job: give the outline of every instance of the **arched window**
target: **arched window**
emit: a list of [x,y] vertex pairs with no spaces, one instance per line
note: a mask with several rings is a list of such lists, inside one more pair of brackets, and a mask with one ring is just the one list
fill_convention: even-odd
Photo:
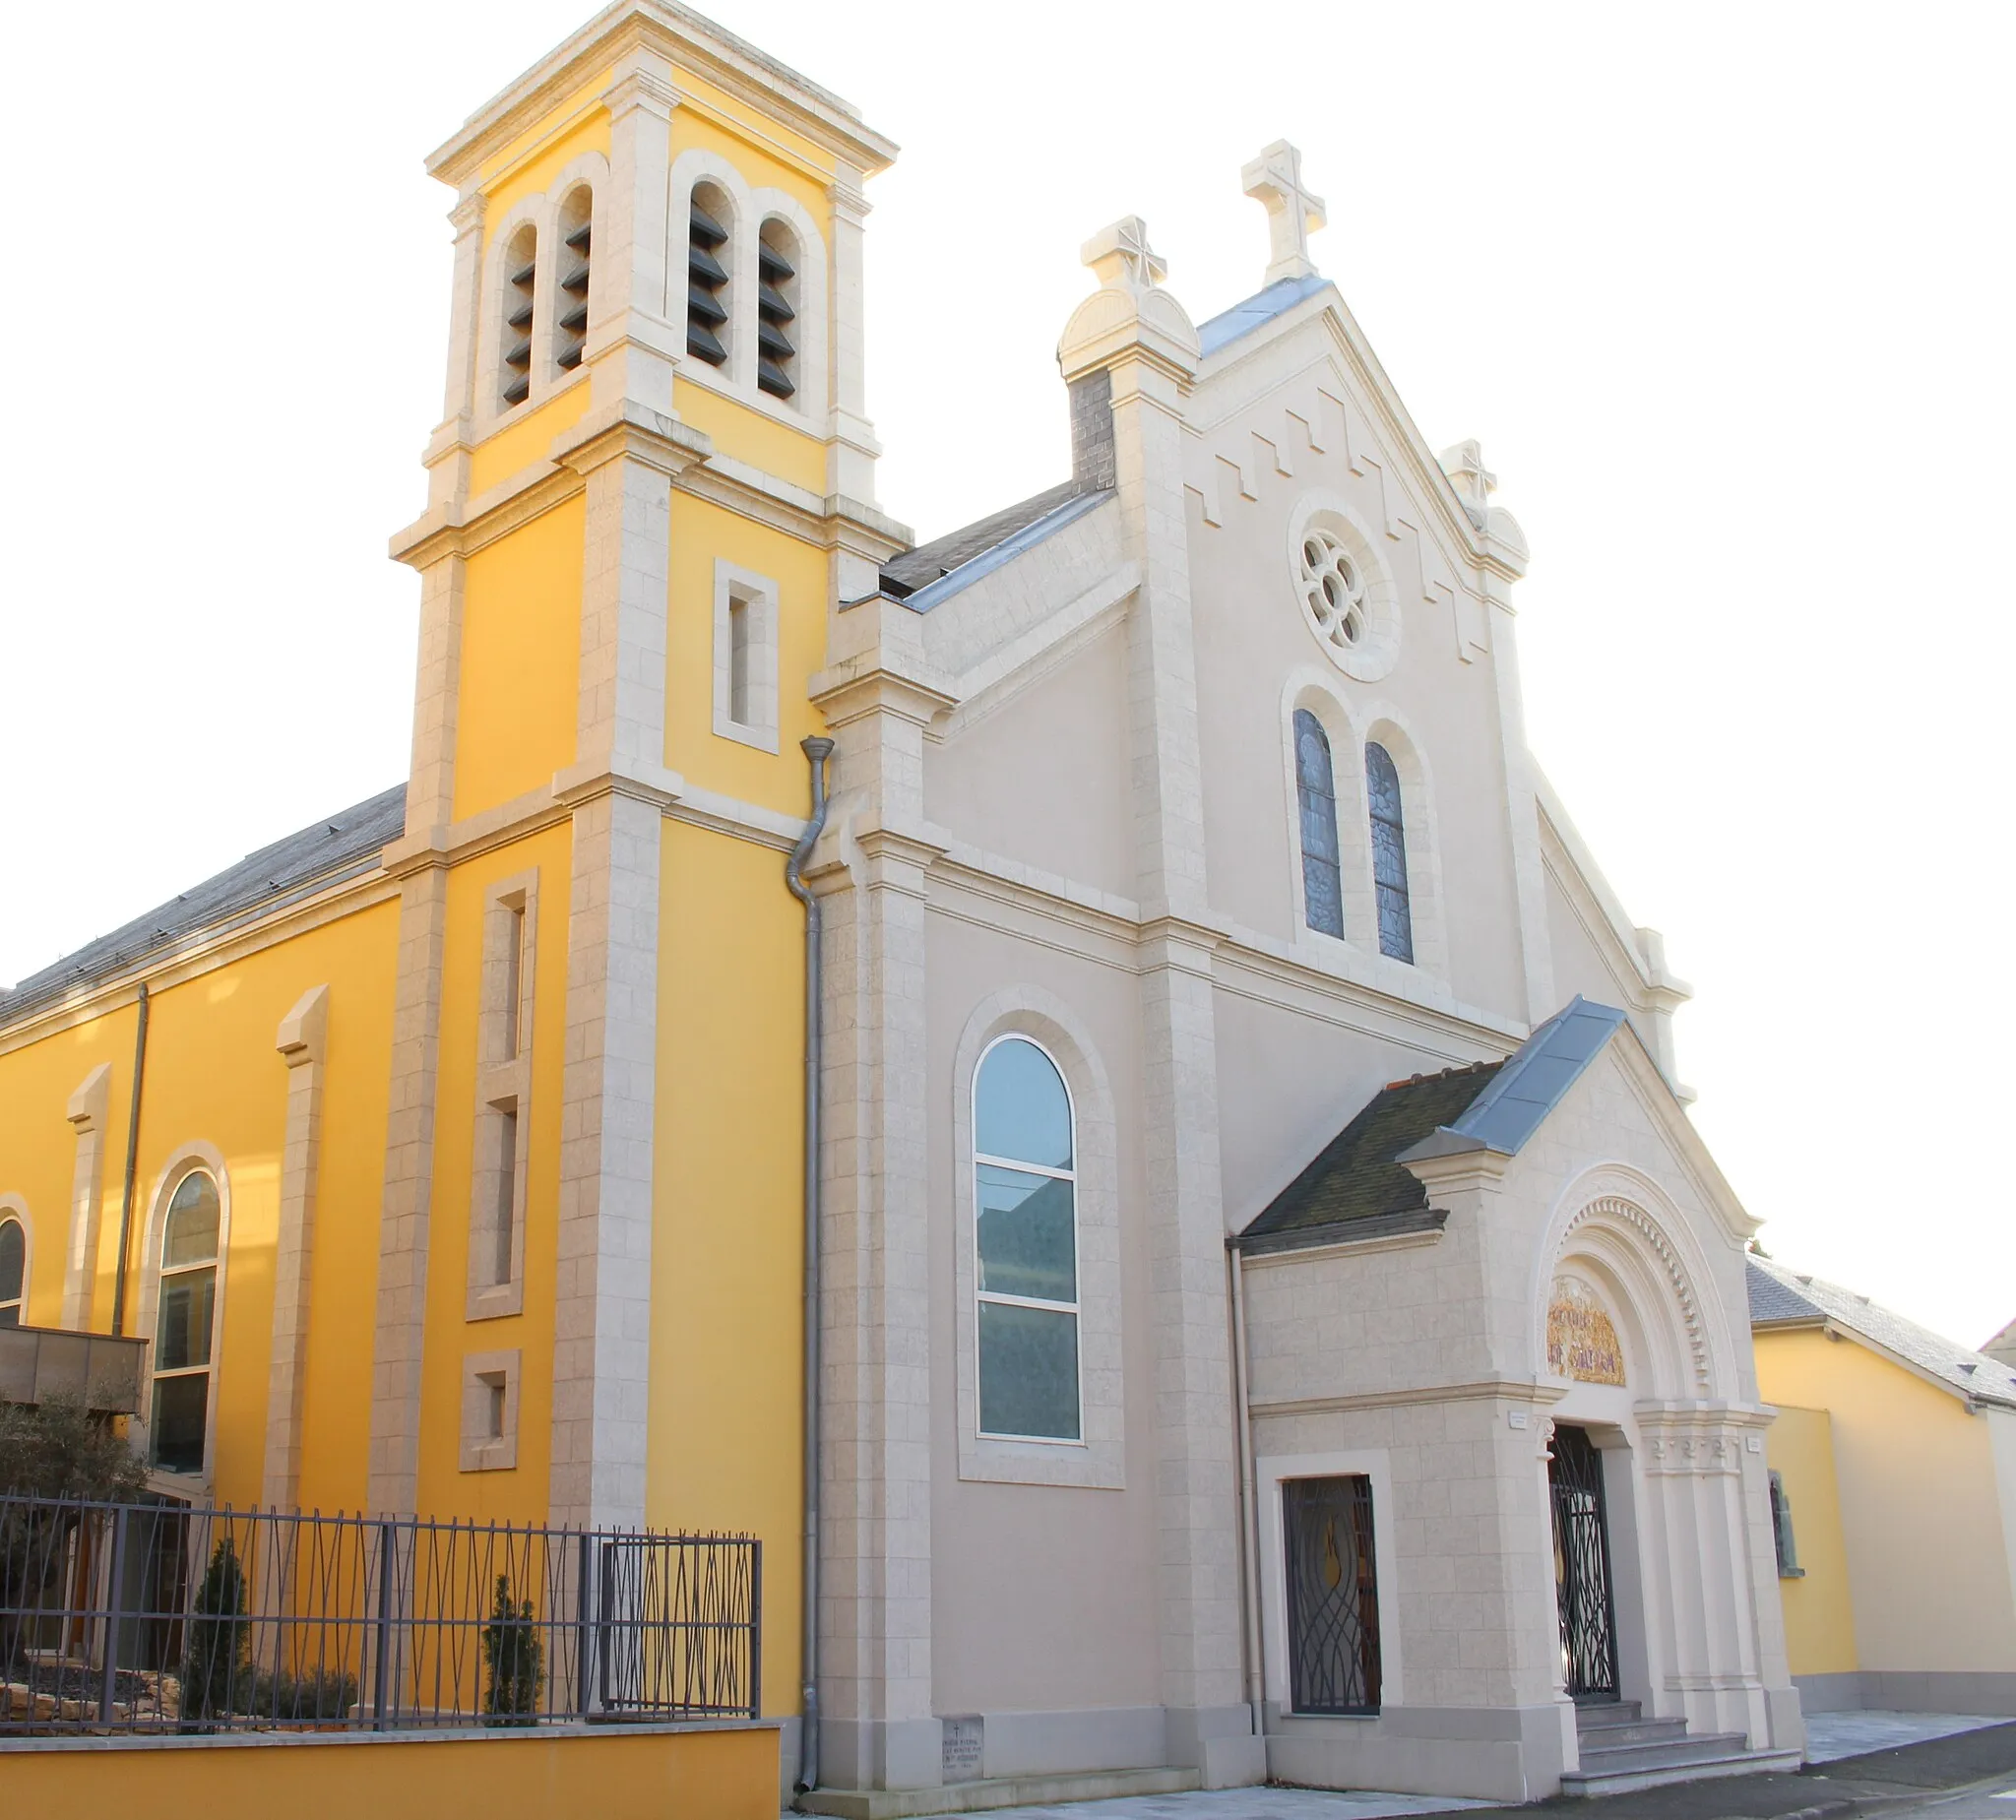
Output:
[[999,1038],[982,1057],[975,1081],[975,1193],[976,1252],[978,1428],[987,1437],[1082,1440],[1074,1133],[1070,1097],[1054,1060],[1026,1036]]
[[762,225],[758,249],[759,270],[757,382],[762,390],[782,399],[789,399],[796,390],[796,350],[791,327],[796,315],[798,252],[794,236],[783,221],[772,218]]
[[1387,749],[1376,743],[1366,744],[1366,776],[1381,954],[1412,964],[1414,957],[1413,936],[1401,785],[1397,769]]
[[554,330],[554,358],[559,369],[572,371],[581,365],[588,324],[592,261],[592,191],[587,185],[577,186],[563,203],[558,220],[562,245],[557,314]]
[[217,1299],[220,1208],[218,1185],[208,1172],[196,1169],[176,1187],[163,1222],[154,1354],[152,1464],[163,1472],[199,1475],[205,1469]]
[[1313,713],[1298,709],[1292,719],[1306,925],[1340,939],[1344,936],[1338,828],[1331,748],[1326,733]]
[[728,214],[724,200],[712,185],[696,185],[691,200],[689,226],[687,351],[714,366],[724,366],[729,355],[724,337],[729,323],[729,272],[727,262],[728,228],[723,224]]
[[0,1221],[0,1327],[13,1327],[21,1325],[25,1316],[27,1241],[25,1227],[18,1219],[8,1218]]
[[504,259],[503,313],[499,374],[500,404],[508,408],[524,402],[530,394],[536,257],[536,229],[528,222],[520,227],[509,241]]

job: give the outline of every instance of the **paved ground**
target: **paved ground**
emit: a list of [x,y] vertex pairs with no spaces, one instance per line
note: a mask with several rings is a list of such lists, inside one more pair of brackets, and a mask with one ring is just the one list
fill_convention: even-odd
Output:
[[[2016,1726],[2005,1720],[1960,1715],[1848,1713],[1813,1715],[1808,1722],[1813,1767],[1798,1775],[1770,1775],[1693,1784],[1630,1795],[1542,1804],[1547,1811],[1577,1820],[1839,1820],[1859,1811],[1881,1812],[1889,1820],[2016,1820]],[[1483,1809],[1491,1804],[1407,1795],[1263,1788],[1001,1809],[991,1820],[1369,1820]],[[1984,1790],[1960,1796],[1950,1790],[1990,1779]]]

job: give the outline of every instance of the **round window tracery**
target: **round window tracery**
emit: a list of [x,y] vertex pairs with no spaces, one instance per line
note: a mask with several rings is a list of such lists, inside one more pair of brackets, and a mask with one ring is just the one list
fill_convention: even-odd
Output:
[[1300,580],[1302,599],[1320,639],[1344,653],[1359,646],[1367,634],[1367,610],[1364,586],[1345,546],[1332,533],[1313,526],[1303,533],[1300,554]]

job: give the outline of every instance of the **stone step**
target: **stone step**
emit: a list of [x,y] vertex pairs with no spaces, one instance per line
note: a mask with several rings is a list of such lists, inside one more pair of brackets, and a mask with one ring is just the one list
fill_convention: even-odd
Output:
[[1583,1773],[1604,1773],[1641,1768],[1658,1769],[1739,1754],[1748,1748],[1747,1735],[1739,1733],[1685,1735],[1684,1722],[1680,1722],[1681,1735],[1641,1742],[1597,1745],[1593,1740],[1585,1741],[1580,1757]]
[[1578,1728],[1585,1729],[1616,1721],[1635,1721],[1642,1717],[1642,1705],[1637,1700],[1577,1704],[1576,1711]]
[[1632,1744],[1677,1742],[1687,1738],[1688,1722],[1682,1718],[1669,1719],[1637,1719],[1595,1726],[1585,1725],[1578,1727],[1582,1753],[1585,1761],[1590,1753]]
[[1796,1773],[1802,1761],[1802,1753],[1796,1750],[1741,1751],[1661,1767],[1642,1766],[1632,1769],[1583,1771],[1562,1776],[1561,1791],[1564,1796],[1583,1797],[1624,1793],[1693,1781],[1753,1775],[1771,1772]]
[[798,1796],[795,1807],[802,1813],[833,1816],[840,1820],[909,1820],[913,1817],[981,1812],[993,1809],[1086,1801],[1132,1795],[1158,1795],[1192,1791],[1202,1788],[1202,1778],[1196,1770],[1167,1768],[1012,1777],[947,1785],[929,1789],[859,1790],[820,1789]]

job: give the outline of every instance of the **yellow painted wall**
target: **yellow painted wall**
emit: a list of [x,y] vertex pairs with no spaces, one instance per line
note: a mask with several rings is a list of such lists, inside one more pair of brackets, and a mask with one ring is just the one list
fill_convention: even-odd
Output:
[[1847,1551],[1842,1526],[1829,1413],[1824,1410],[1780,1407],[1767,1438],[1767,1463],[1780,1476],[1792,1513],[1796,1552],[1802,1577],[1779,1579],[1791,1671],[1797,1675],[1855,1671],[1858,1663]]
[[496,224],[525,197],[542,192],[567,164],[592,152],[607,156],[610,144],[608,115],[596,99],[608,85],[612,74],[604,69],[586,81],[499,153],[486,169],[480,182],[486,197],[486,221]]
[[144,1812],[158,1820],[545,1820],[591,1808],[599,1820],[776,1820],[779,1785],[779,1732],[762,1726],[601,1735],[538,1731],[447,1739],[410,1735],[306,1735],[131,1741],[95,1740],[5,1750],[0,1775],[10,1812],[64,1816],[110,1811]]
[[654,1528],[748,1531],[764,1540],[765,1712],[795,1711],[799,1598],[802,1221],[802,909],[784,887],[781,852],[669,821],[663,826],[652,1364],[647,1514]]
[[[308,987],[329,986],[330,1010],[305,1406],[308,1442],[302,1484],[303,1504],[356,1509],[363,1501],[368,1397],[388,1091],[397,904],[382,901],[153,992],[127,1283],[126,1331],[138,1334],[149,1230],[171,1157],[196,1142],[222,1154],[230,1224],[220,1289],[213,1492],[220,1501],[255,1504],[262,1491],[282,1147],[285,1128],[287,1070],[274,1046],[279,1024]],[[108,1014],[0,1056],[0,1186],[28,1194],[36,1224],[30,1312],[39,1325],[60,1325],[66,1204],[76,1142],[63,1113],[68,1095],[97,1059],[113,1061],[101,1203],[100,1266],[91,1327],[110,1331],[136,1016],[130,996]]]
[[475,498],[527,469],[547,463],[553,439],[574,425],[584,416],[590,402],[589,374],[581,369],[566,386],[475,446],[471,458],[471,495]]
[[1756,1334],[1755,1350],[1761,1396],[1771,1404],[1829,1411],[1858,1666],[1862,1670],[2005,1671],[2016,1669],[2016,1610],[1987,1420],[1967,1413],[1961,1400],[1854,1341],[1832,1341],[1817,1329]]
[[[467,862],[449,872],[446,955],[441,1011],[432,1212],[429,1246],[418,1502],[427,1513],[537,1523],[547,1516],[558,1189],[564,1073],[571,829],[564,823]],[[466,1319],[476,1094],[478,1018],[485,893],[495,882],[535,870],[538,873],[532,1032],[532,1085],[527,1150],[524,1309],[519,1315],[471,1322]],[[514,1349],[524,1351],[514,1470],[465,1475],[459,1466],[463,1362],[466,1353]]]
[[455,814],[458,820],[549,784],[554,773],[572,764],[576,750],[580,635],[581,579],[586,522],[585,494],[579,493],[468,559],[463,624],[455,784]]
[[818,496],[826,491],[826,449],[822,441],[703,384],[689,382],[683,373],[674,384],[674,407],[680,417],[712,438],[716,451],[773,473]]

